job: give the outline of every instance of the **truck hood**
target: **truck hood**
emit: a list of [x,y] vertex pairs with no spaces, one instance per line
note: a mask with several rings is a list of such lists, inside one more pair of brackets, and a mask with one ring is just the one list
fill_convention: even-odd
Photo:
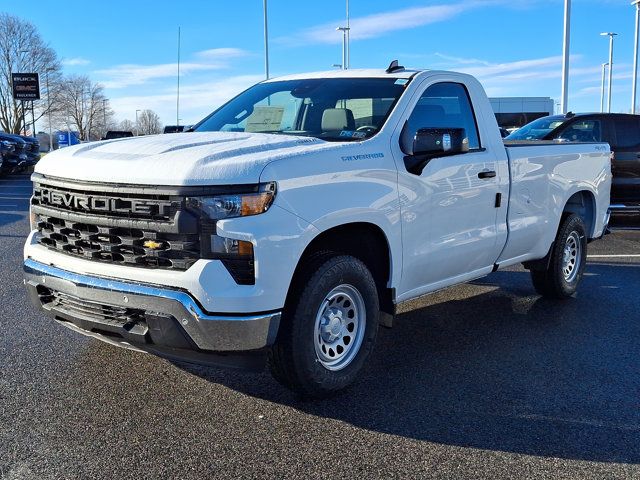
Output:
[[193,132],[128,138],[84,144],[60,149],[47,155],[37,164],[35,172],[47,176],[76,180],[128,184],[153,185],[204,185],[257,183],[264,166],[272,161],[291,156],[301,155],[324,149],[335,148],[337,144],[309,137],[273,134],[224,132]]

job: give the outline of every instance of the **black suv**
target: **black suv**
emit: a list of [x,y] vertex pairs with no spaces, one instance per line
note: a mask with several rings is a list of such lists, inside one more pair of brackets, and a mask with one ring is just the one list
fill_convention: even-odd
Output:
[[611,191],[611,198],[612,226],[640,227],[640,115],[609,113],[591,113],[579,114],[567,113],[569,114],[543,117],[525,125],[508,136],[504,140],[551,140],[575,142],[607,142],[614,153],[612,164],[613,181]]
[[21,138],[21,136],[0,132],[0,141],[6,146],[7,150],[3,155],[2,174],[11,173],[27,166],[29,159],[28,151],[29,147],[26,141]]
[[27,156],[26,165],[24,166],[29,167],[35,165],[40,159],[40,144],[37,138],[29,136],[22,136],[21,134],[20,138],[26,143],[25,152]]

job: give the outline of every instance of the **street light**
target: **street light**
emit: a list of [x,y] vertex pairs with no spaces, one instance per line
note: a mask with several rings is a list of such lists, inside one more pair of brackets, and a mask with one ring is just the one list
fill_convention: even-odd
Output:
[[106,137],[107,128],[106,113],[106,105],[107,99],[102,98],[103,116],[103,126],[105,134]]
[[605,87],[605,73],[607,68],[609,64],[607,63],[602,63],[602,69],[601,90],[601,94],[600,113],[604,112],[604,107]]
[[347,38],[350,27],[338,27],[337,26],[336,31],[342,31],[343,35],[342,48],[342,69],[346,70],[347,68],[348,70],[347,49]]
[[564,7],[564,27],[563,50],[562,82],[561,99],[561,113],[566,114],[568,110],[568,86],[569,64],[570,42],[570,24],[571,4],[571,0],[565,0]]
[[268,27],[267,4],[267,0],[263,0],[263,11],[264,33],[264,50],[265,60],[264,58],[265,64],[265,76],[268,81],[269,77],[269,61],[268,38]]
[[[19,72],[17,73],[25,73],[23,72],[22,72],[23,64],[22,66],[23,60],[23,54],[29,53],[29,50],[20,50],[19,53],[19,61],[18,68]],[[21,100],[22,120],[22,128],[24,132],[25,136],[26,134],[26,124],[25,115],[24,100]]]
[[611,111],[612,83],[613,59],[613,40],[617,33],[611,32],[603,32],[599,35],[604,36],[609,36],[609,64],[608,87],[608,97],[607,110],[609,114]]
[[630,5],[635,5],[636,9],[635,20],[635,29],[634,52],[633,72],[632,89],[632,104],[631,113],[634,114],[636,113],[636,94],[637,84],[638,62],[638,47],[639,41],[640,19],[640,0],[634,0]]
[[138,108],[135,112],[136,124],[136,136],[139,136],[138,116],[138,112],[142,111],[139,109]]
[[349,0],[346,0],[346,26],[347,30],[346,37],[346,69],[350,68],[350,23],[349,4]]
[[49,152],[53,151],[52,128],[51,105],[50,99],[49,80],[49,72],[56,70],[53,68],[46,68],[45,73],[46,80],[47,96],[48,111],[49,123]]

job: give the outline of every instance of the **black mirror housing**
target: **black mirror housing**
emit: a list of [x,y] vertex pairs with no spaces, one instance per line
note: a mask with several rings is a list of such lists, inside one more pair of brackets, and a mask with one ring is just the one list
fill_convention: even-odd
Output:
[[406,170],[419,176],[428,162],[433,158],[466,153],[469,151],[469,142],[464,128],[423,128],[418,129],[413,140],[412,153],[404,158]]
[[413,156],[439,156],[465,153],[469,151],[469,142],[464,128],[422,128],[417,131],[413,143]]

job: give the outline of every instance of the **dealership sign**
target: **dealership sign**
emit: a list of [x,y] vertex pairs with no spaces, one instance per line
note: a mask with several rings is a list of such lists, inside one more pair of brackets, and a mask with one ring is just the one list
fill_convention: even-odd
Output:
[[40,100],[39,78],[37,73],[12,73],[13,98],[17,100]]

